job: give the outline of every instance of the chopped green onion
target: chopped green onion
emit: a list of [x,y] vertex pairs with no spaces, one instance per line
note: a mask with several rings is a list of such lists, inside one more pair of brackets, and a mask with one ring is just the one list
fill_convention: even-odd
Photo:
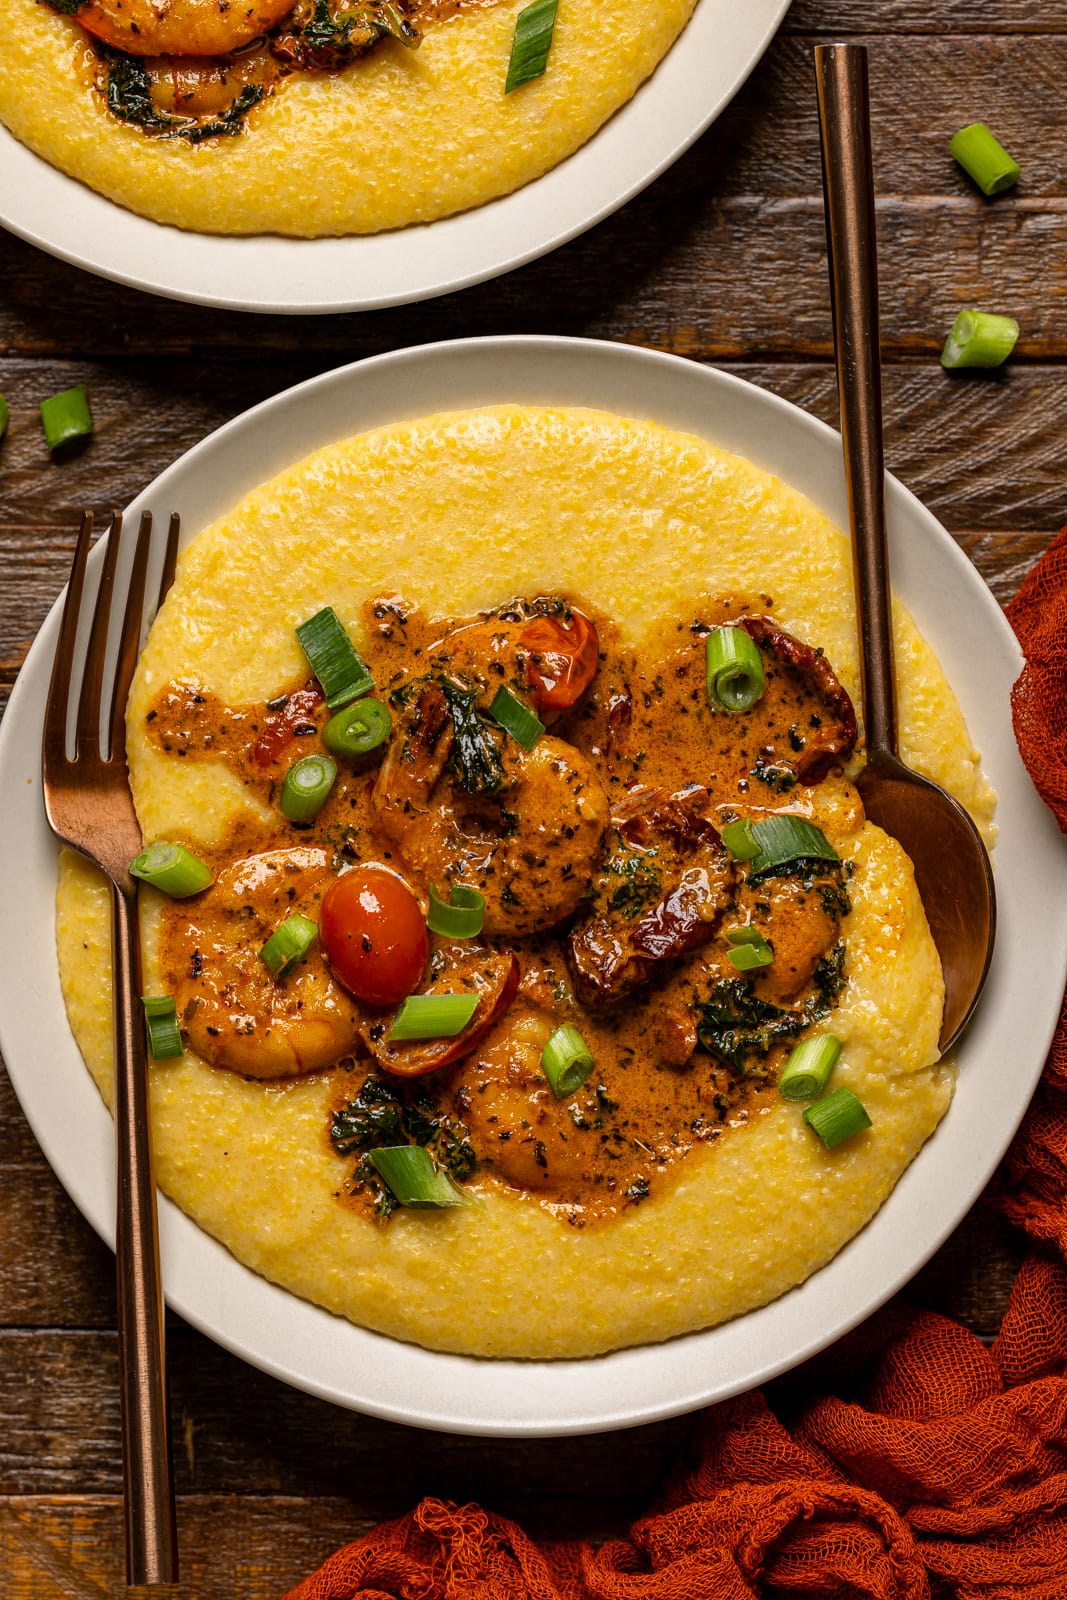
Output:
[[368,697],[359,699],[341,710],[326,723],[322,731],[322,741],[334,755],[343,759],[353,759],[365,756],[380,747],[388,738],[392,729],[392,718],[389,709],[381,700]]
[[758,855],[761,848],[753,834],[751,821],[747,819],[739,819],[724,826],[721,835],[723,841],[731,855],[738,860],[749,860]]
[[407,996],[387,1036],[388,1043],[422,1039],[458,1036],[471,1020],[481,997],[476,993],[447,993]]
[[802,1116],[819,1136],[828,1149],[832,1149],[862,1130],[871,1126],[871,1120],[859,1099],[849,1089],[841,1087],[822,1099],[807,1107]]
[[763,696],[765,685],[765,675],[759,647],[745,630],[731,626],[723,626],[712,631],[706,638],[706,683],[709,702],[733,713],[748,710]]
[[297,636],[311,667],[323,690],[328,708],[334,710],[369,692],[373,685],[373,679],[366,665],[353,646],[344,628],[331,607],[326,606],[296,629]]
[[93,427],[87,396],[84,387],[77,386],[41,401],[39,409],[48,449],[53,450],[73,439],[91,434]]
[[445,1171],[435,1168],[426,1149],[416,1144],[373,1149],[368,1152],[368,1158],[400,1205],[414,1209],[435,1209],[477,1204],[476,1197],[467,1194]]
[[260,955],[265,964],[275,978],[285,978],[307,954],[318,932],[318,927],[315,922],[299,914],[294,914],[285,920],[274,932],[261,948]]
[[279,804],[283,815],[290,821],[299,823],[311,821],[320,811],[328,798],[337,777],[337,766],[330,756],[318,752],[301,758],[288,769],[282,787]]
[[490,714],[520,745],[527,752],[532,750],[545,730],[544,726],[527,706],[508,689],[502,685],[496,693],[490,707]]
[[794,1048],[778,1080],[778,1091],[783,1098],[796,1101],[815,1100],[824,1090],[842,1049],[841,1042],[834,1036],[827,1034],[805,1039]]
[[791,814],[766,816],[751,823],[752,836],[759,847],[759,853],[750,859],[750,878],[755,878],[797,861],[818,860],[836,862],[840,859],[820,829],[805,819]]
[[966,310],[959,313],[948,336],[940,357],[942,366],[947,369],[970,368],[992,368],[1000,366],[1012,352],[1019,335],[1019,325],[1013,318],[995,314]]
[[965,127],[954,135],[948,146],[952,155],[987,196],[999,194],[1012,187],[1019,179],[1021,170],[1018,164],[996,139],[984,123],[976,122]]
[[726,940],[733,947],[728,953],[728,959],[738,971],[744,972],[769,966],[773,962],[774,956],[773,948],[758,929],[749,926],[726,930]]
[[440,898],[431,883],[429,891],[430,904],[427,923],[431,931],[452,938],[472,938],[482,931],[484,918],[485,898],[478,890],[462,885],[452,885],[448,903]]
[[129,865],[131,875],[149,883],[162,892],[175,899],[185,898],[206,889],[213,882],[213,873],[208,866],[184,846],[164,841],[158,841],[140,852]]
[[505,95],[544,74],[552,41],[559,0],[535,0],[517,15],[504,91]]
[[0,395],[0,439],[2,439],[7,429],[9,422],[10,414],[8,405],[3,395]]
[[173,996],[141,996],[147,1028],[149,1045],[152,1057],[156,1060],[176,1058],[184,1054],[176,1011],[176,1003]]
[[592,1053],[578,1029],[570,1025],[564,1025],[555,1030],[544,1046],[541,1061],[544,1074],[557,1098],[566,1098],[578,1090],[593,1070],[594,1064]]

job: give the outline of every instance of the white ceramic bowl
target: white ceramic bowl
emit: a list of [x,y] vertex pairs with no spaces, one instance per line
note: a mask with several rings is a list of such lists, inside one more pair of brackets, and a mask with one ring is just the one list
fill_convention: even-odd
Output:
[[[490,1435],[549,1435],[619,1428],[681,1413],[757,1385],[829,1344],[899,1289],[954,1229],[985,1185],[1029,1102],[1058,1014],[1067,963],[1067,846],[1030,785],[1012,737],[1008,695],[1020,664],[1019,650],[996,602],[950,537],[908,491],[891,479],[887,493],[895,586],[942,660],[999,796],[1000,839],[995,854],[1000,918],[997,948],[985,998],[959,1049],[959,1086],[950,1112],[871,1223],[823,1270],[775,1302],[716,1329],[580,1362],[497,1362],[431,1352],[356,1328],[256,1277],[166,1200],[161,1204],[161,1242],[167,1300],[188,1322],[255,1365],[315,1395],[390,1419],[436,1429]],[[797,408],[739,379],[674,357],[576,339],[518,338],[458,342],[397,352],[332,372],[274,398],[223,427],[164,472],[128,510],[179,508],[189,538],[258,483],[320,445],[380,424],[446,409],[516,401],[616,409],[705,437],[781,475],[842,525],[847,522],[839,436]],[[0,732],[0,876],[12,914],[0,920],[0,1040],[17,1093],[48,1159],[78,1206],[105,1240],[113,1244],[112,1130],[109,1117],[70,1037],[59,988],[52,927],[57,853],[41,808],[38,755],[45,693],[59,616],[53,611],[26,661]]]
[[0,224],[49,253],[106,278],[170,298],[244,311],[318,313],[364,310],[433,297],[496,276],[552,250],[618,209],[676,160],[725,107],[765,51],[789,5],[788,0],[701,0],[683,35],[637,94],[576,153],[539,179],[496,201],[439,221],[374,235],[302,240],[274,236],[228,237],[184,232],[134,215],[52,168],[0,127]]

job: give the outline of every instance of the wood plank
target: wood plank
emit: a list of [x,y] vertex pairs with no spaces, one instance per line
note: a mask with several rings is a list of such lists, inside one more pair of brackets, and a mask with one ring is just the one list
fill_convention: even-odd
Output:
[[[163,1593],[171,1600],[278,1600],[342,1545],[370,1530],[378,1519],[364,1511],[357,1493],[347,1500],[334,1493],[322,1499],[280,1494],[261,1498],[231,1493],[214,1496],[183,1496],[177,1506],[181,1583],[164,1591],[157,1588],[125,1589],[123,1563],[123,1526],[119,1500],[103,1496],[19,1497],[0,1504],[0,1569],[4,1574],[4,1600],[159,1600]],[[507,1507],[490,1494],[486,1504],[497,1513],[514,1516],[533,1537],[545,1539],[625,1537],[634,1518],[645,1509],[645,1502],[629,1499],[621,1507],[557,1496]],[[457,1499],[446,1487],[444,1497]]]
[[[43,475],[33,429],[15,425],[5,452],[0,490],[0,568],[7,592],[0,661],[27,645],[65,574],[70,543],[83,504],[106,516],[111,503],[122,504],[214,426],[262,397],[263,374],[224,363],[195,369],[213,379],[211,402],[159,407],[157,370],[138,362],[119,372],[110,364],[49,364],[46,382],[84,382],[97,403],[101,421],[86,453]],[[1015,364],[998,374],[947,375],[930,353],[918,360],[888,363],[883,377],[887,464],[950,529],[992,532],[1009,528],[1028,534],[1060,527],[1067,516],[1062,470],[1062,419],[1067,413],[1067,366]],[[830,362],[790,358],[738,361],[720,353],[713,364],[769,389],[830,423],[837,421],[836,379]],[[665,336],[659,347],[704,358],[705,346],[714,342],[713,330],[678,321],[653,331]],[[274,363],[269,381],[280,389],[308,374],[304,363]],[[175,384],[193,381],[192,369],[174,359],[169,366]],[[7,363],[0,363],[0,389],[4,386]]]
[[[156,389],[155,410],[214,409],[213,364],[225,352],[260,397],[280,387],[269,355],[303,358],[307,373],[360,356],[459,334],[534,333],[579,334],[644,343],[705,359],[744,355],[829,355],[831,346],[823,218],[816,161],[800,194],[761,196],[718,192],[703,141],[641,197],[579,239],[511,274],[447,298],[378,312],[335,317],[246,316],[158,301],[57,263],[42,271],[40,252],[8,235],[0,239],[5,296],[0,308],[0,354],[6,358],[2,382],[16,416],[3,456],[33,419],[37,467],[49,478],[34,412],[54,380],[46,362],[61,355],[121,361],[132,384]],[[934,356],[957,309],[973,301],[1015,314],[1024,329],[1018,352],[1027,361],[1067,356],[1067,328],[1058,308],[1067,278],[1067,197],[1022,195],[988,203],[959,183],[959,193],[901,197],[887,192],[879,202],[883,339],[888,355]],[[179,356],[194,358],[195,369],[180,374],[170,363]],[[107,424],[112,406],[98,396],[98,426]],[[150,432],[159,419],[145,409],[140,424]],[[260,360],[242,359],[251,342]],[[29,367],[6,366],[20,355]]]
[[[236,1484],[243,1495],[289,1492],[298,1483],[302,1493],[326,1495],[349,1483],[369,1516],[396,1516],[425,1493],[484,1500],[500,1506],[565,1500],[573,1485],[583,1485],[588,1500],[625,1502],[636,1509],[649,1497],[690,1436],[694,1420],[683,1417],[619,1432],[614,1450],[604,1450],[603,1437],[498,1440],[434,1434],[430,1450],[418,1430],[360,1415],[303,1394],[246,1365],[179,1322],[168,1330],[168,1369],[173,1425],[175,1482],[178,1493],[227,1494]],[[0,1335],[0,1495],[121,1492],[116,1335],[96,1331],[31,1331]]]
[[36,1326],[113,1327],[115,1323],[114,1256],[72,1203],[38,1151],[34,1163],[16,1167],[0,1165],[0,1189],[4,1197],[4,1227],[0,1231],[0,1327],[23,1329]]
[[1059,0],[934,0],[868,0],[861,8],[852,0],[795,0],[784,22],[785,31],[824,31],[844,36],[858,33],[884,35],[890,34],[998,33],[1067,32],[1067,19]]
[[[44,1166],[44,1158],[19,1105],[1,1057],[0,1058],[0,1168],[28,1165],[38,1170]],[[0,630],[0,649],[4,635]]]
[[[232,1596],[236,1600],[276,1600],[320,1564],[333,1549],[368,1530],[376,1520],[360,1510],[357,1498],[309,1500],[294,1496],[251,1497],[228,1493],[220,1496],[185,1498],[177,1505],[182,1583],[165,1591],[169,1600],[205,1600]],[[122,1508],[117,1498],[67,1496],[0,1501],[0,1560],[6,1600],[115,1600],[121,1595],[133,1600],[159,1600],[161,1589],[125,1589]]]
[[[864,28],[862,41],[868,49],[876,191],[880,194],[962,197],[1003,216],[1014,201],[984,200],[948,152],[948,142],[957,129],[976,119],[987,122],[1024,168],[1013,197],[1052,197],[1067,194],[1067,130],[1060,112],[1060,88],[1067,73],[1067,33],[1015,37],[943,35],[921,37],[880,33]],[[676,185],[696,195],[819,195],[821,175],[812,34],[780,35],[738,95],[685,160],[684,168],[660,180],[653,193],[674,194]]]

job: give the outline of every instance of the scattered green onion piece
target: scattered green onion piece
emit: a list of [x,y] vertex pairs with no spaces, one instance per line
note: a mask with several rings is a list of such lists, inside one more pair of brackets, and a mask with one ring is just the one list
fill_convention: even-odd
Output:
[[149,1045],[152,1058],[156,1060],[176,1058],[184,1054],[176,1011],[176,1003],[173,996],[141,996],[147,1028]]
[[496,693],[490,707],[490,714],[509,735],[527,752],[532,750],[545,730],[544,726],[527,706],[506,687],[501,686]]
[[730,626],[723,626],[712,631],[706,638],[706,682],[709,702],[733,714],[748,710],[762,697],[765,687],[765,676],[761,654],[755,642],[745,630]]
[[453,1037],[461,1033],[473,1016],[481,997],[476,993],[448,993],[407,996],[387,1036],[389,1043],[432,1038]]
[[828,1149],[833,1149],[857,1133],[871,1126],[871,1120],[859,1099],[849,1089],[842,1087],[806,1108],[802,1116],[818,1135]]
[[740,819],[724,826],[721,835],[724,843],[734,859],[743,861],[752,859],[760,853],[760,847],[753,834],[751,821],[747,819]]
[[994,196],[1014,186],[1022,173],[1019,165],[1002,146],[984,123],[976,122],[965,127],[954,135],[949,144],[950,153],[975,182],[985,195]]
[[131,875],[147,882],[171,898],[180,899],[201,892],[213,882],[213,873],[208,866],[184,846],[164,841],[158,841],[140,852],[129,865]]
[[40,403],[40,414],[48,448],[53,451],[71,440],[92,434],[93,426],[87,397],[84,387],[78,386],[48,398]]
[[297,637],[313,671],[323,690],[328,708],[334,710],[369,692],[374,683],[368,668],[353,646],[343,626],[330,606],[326,606],[296,629]]
[[842,1049],[841,1042],[834,1036],[827,1034],[805,1039],[794,1048],[778,1080],[778,1092],[784,1099],[797,1101],[815,1100],[824,1090]]
[[320,811],[328,798],[337,777],[337,766],[329,755],[314,753],[300,759],[289,768],[284,779],[279,802],[282,813],[290,821],[299,823],[311,821]]
[[322,731],[322,741],[332,754],[343,759],[356,759],[371,753],[387,740],[392,730],[392,718],[389,709],[381,700],[368,697],[359,699],[337,712],[325,725]]
[[448,903],[441,899],[431,883],[429,892],[430,904],[426,922],[431,931],[448,937],[464,939],[474,937],[482,931],[484,918],[485,898],[478,890],[462,885],[452,885]]
[[373,1149],[368,1152],[368,1158],[400,1205],[414,1209],[437,1209],[477,1204],[475,1197],[466,1193],[447,1173],[435,1167],[426,1149],[416,1144]]
[[10,414],[8,405],[3,395],[0,395],[0,439],[2,439],[7,429],[9,422]]
[[1018,323],[1012,318],[992,313],[965,310],[959,313],[947,338],[940,359],[943,367],[950,370],[961,368],[994,368],[1000,366],[1012,352],[1020,332]]
[[504,91],[505,95],[544,74],[552,41],[559,0],[535,0],[517,15]]
[[737,970],[743,972],[754,970],[768,966],[773,962],[774,954],[772,947],[758,929],[747,926],[726,930],[726,940],[733,948],[728,953],[728,959]]
[[555,1030],[543,1048],[541,1062],[544,1073],[556,1097],[562,1099],[574,1094],[582,1085],[593,1070],[594,1062],[592,1054],[579,1030],[571,1025],[563,1025]]
[[754,878],[795,861],[812,859],[836,862],[840,859],[820,829],[802,817],[789,814],[769,816],[753,821],[751,825],[752,836],[759,847],[759,853],[750,859],[750,876]]
[[274,932],[261,948],[260,955],[265,964],[275,978],[285,978],[307,954],[318,932],[318,927],[315,922],[299,914],[294,914],[285,920]]

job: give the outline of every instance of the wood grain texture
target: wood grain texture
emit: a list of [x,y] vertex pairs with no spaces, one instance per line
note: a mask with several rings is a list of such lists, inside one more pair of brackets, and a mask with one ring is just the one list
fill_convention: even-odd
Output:
[[[78,512],[87,504],[104,519],[206,433],[269,395],[351,359],[451,336],[556,332],[646,345],[738,373],[832,423],[836,417],[811,48],[814,41],[849,35],[869,45],[875,126],[888,464],[946,525],[1003,603],[1067,516],[1062,422],[1067,410],[1067,126],[1060,107],[1067,68],[1067,7],[1053,0],[795,0],[779,37],[721,118],[655,186],[577,241],[509,276],[440,300],[365,315],[307,318],[229,314],[150,298],[49,259],[10,235],[0,235],[0,387],[12,409],[11,431],[0,444],[0,710],[31,641],[64,581]],[[686,1449],[694,1420],[683,1418],[599,1438],[553,1441],[481,1441],[422,1433],[333,1408],[246,1367],[170,1314],[168,1322],[183,1578],[176,1600],[275,1600],[338,1545],[428,1493],[483,1501],[544,1537],[623,1534]],[[106,1600],[123,1590],[113,1259],[52,1176],[0,1069],[0,1585],[6,1600]],[[907,1297],[993,1337],[1022,1254],[1021,1238],[980,1203],[908,1288]],[[1004,373],[953,378],[940,371],[936,353],[957,309],[969,303],[1014,314],[1023,328],[1017,355]],[[977,117],[989,122],[1024,166],[1018,190],[991,203],[977,194],[945,150],[952,131]],[[42,397],[79,382],[89,389],[97,428],[87,448],[58,460],[45,451],[36,409]],[[769,1397],[787,1412],[826,1379],[812,1366],[775,1382]]]
[[200,1498],[183,1498],[177,1506],[182,1550],[182,1583],[170,1588],[125,1589],[122,1568],[122,1510],[119,1498],[85,1494],[48,1497],[14,1497],[0,1504],[0,1569],[4,1574],[4,1600],[119,1600],[120,1595],[130,1600],[242,1600],[276,1600],[339,1545],[370,1529],[375,1520],[359,1510],[358,1500],[335,1495],[315,1501],[297,1495],[261,1497],[226,1493]]
[[[642,343],[701,359],[832,356],[823,220],[816,167],[804,193],[767,196],[717,192],[701,145],[690,152],[661,182],[587,235],[500,280],[450,296],[447,317],[437,301],[373,313],[303,318],[264,317],[172,306],[145,318],[147,298],[85,276],[76,315],[68,303],[44,311],[38,263],[18,259],[30,247],[4,238],[0,244],[0,271],[10,266],[8,312],[0,321],[5,389],[14,414],[9,449],[54,381],[62,386],[70,359],[108,361],[116,379],[152,386],[157,410],[169,388],[166,405],[214,415],[216,362],[223,353],[233,362],[252,344],[260,360],[241,364],[247,379],[258,377],[263,395],[277,391],[271,358],[300,357],[306,372],[406,345],[423,344],[462,330],[472,335],[528,333],[570,334]],[[936,357],[957,310],[975,304],[1015,315],[1021,326],[1018,360],[1063,360],[1067,353],[1067,328],[1059,308],[1067,282],[1067,197],[1007,197],[993,205],[969,194],[888,196],[878,199],[882,343],[887,357]],[[49,328],[48,358],[26,357],[26,343],[42,318]],[[113,411],[99,396],[95,414],[106,424]],[[125,445],[136,454],[136,431]]]
[[912,34],[922,36],[983,33],[1028,34],[1040,32],[1067,32],[1067,20],[1059,0],[867,0],[860,6],[853,0],[795,0],[783,24],[785,31],[824,32],[842,36]]
[[[1067,413],[1067,366],[1016,366],[1004,373],[947,375],[933,358],[886,366],[884,381],[886,464],[951,531],[1013,529],[1027,534],[1059,528],[1067,517],[1067,489],[1063,474],[1063,418]],[[105,523],[112,505],[126,503],[207,430],[262,398],[270,380],[258,371],[219,365],[209,407],[182,400],[161,411],[151,372],[140,364],[116,375],[107,366],[72,364],[50,371],[51,381],[86,383],[96,406],[97,425],[87,450],[58,469],[42,461],[38,430],[19,415],[4,448],[0,511],[0,579],[5,585],[4,626],[21,627],[27,642],[40,623],[42,601],[23,597],[57,592],[64,580],[81,506],[89,505]],[[837,418],[836,382],[831,363],[755,357],[745,361],[719,359],[713,364],[768,389],[833,425]],[[306,363],[277,363],[271,375],[281,386],[309,375]],[[679,343],[696,338],[690,331],[675,329]],[[136,453],[129,450],[131,433],[138,437]]]

